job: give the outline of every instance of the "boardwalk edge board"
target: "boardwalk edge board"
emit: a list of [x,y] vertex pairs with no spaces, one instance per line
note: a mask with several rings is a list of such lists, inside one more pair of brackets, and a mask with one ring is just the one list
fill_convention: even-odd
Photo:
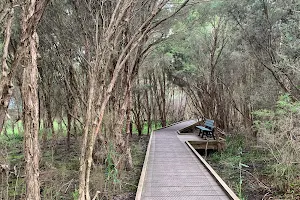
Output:
[[214,170],[204,159],[193,147],[189,142],[190,141],[186,141],[186,143],[189,147],[202,163],[207,169],[209,172],[215,179],[220,185],[222,188],[228,195],[231,199],[236,200],[240,200],[236,195],[228,186]]
[[176,122],[168,125],[154,130],[155,131],[156,131],[170,127],[183,122],[188,121],[190,120],[184,120],[182,121]]
[[146,174],[147,165],[149,157],[151,144],[152,139],[153,135],[153,132],[152,132],[149,140],[146,154],[145,159],[144,161],[142,170],[139,182],[138,187],[136,194],[135,200],[141,200],[142,193],[143,189],[144,181]]
[[188,126],[178,130],[175,132],[179,135],[183,135],[182,134],[181,132],[187,128],[190,127],[195,126],[197,124],[202,122],[201,118],[200,120],[196,119],[191,119],[195,121],[196,122]]
[[[174,123],[164,127],[160,128],[157,129],[151,132],[150,138],[148,144],[147,150],[141,174],[139,182],[138,187],[136,194],[135,200],[141,200],[142,193],[144,184],[144,180],[146,175],[147,165],[149,157],[151,144],[153,135],[153,132],[156,131],[172,126],[180,123],[185,121],[181,121]],[[186,121],[188,121],[187,119]]]

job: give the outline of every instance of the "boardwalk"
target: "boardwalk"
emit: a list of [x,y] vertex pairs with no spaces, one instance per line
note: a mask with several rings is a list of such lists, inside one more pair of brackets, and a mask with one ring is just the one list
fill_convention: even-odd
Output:
[[178,135],[176,131],[180,129],[195,123],[195,121],[191,120],[190,121],[182,122],[167,128],[156,131],[152,134],[151,142],[146,158],[144,169],[140,181],[136,199],[149,200],[167,200],[171,199],[178,200],[217,200],[230,199],[209,172],[184,142]]

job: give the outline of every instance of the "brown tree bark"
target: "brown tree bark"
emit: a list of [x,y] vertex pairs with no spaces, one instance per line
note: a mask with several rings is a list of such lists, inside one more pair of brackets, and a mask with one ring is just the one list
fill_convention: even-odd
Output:
[[[136,13],[144,3],[144,1],[138,2],[131,0],[119,1],[112,5],[111,9],[108,16],[102,12],[102,19],[110,25],[103,25],[101,35],[98,29],[99,23],[97,23],[99,15],[96,15],[95,19],[96,23],[96,36],[94,42],[96,41],[95,49],[93,60],[89,60],[89,67],[95,67],[95,73],[102,74],[98,77],[104,76],[104,78],[97,82],[95,77],[95,81],[93,86],[98,95],[91,99],[91,107],[86,111],[90,112],[95,106],[95,113],[92,115],[87,115],[86,118],[92,118],[93,124],[90,122],[85,124],[84,137],[81,154],[80,161],[79,199],[81,200],[90,199],[89,188],[90,175],[93,151],[94,146],[97,135],[101,137],[103,118],[108,106],[109,101],[113,93],[116,84],[123,72],[124,67],[136,49],[146,41],[144,40],[149,32],[165,20],[161,20],[153,25],[153,21],[158,14],[166,4],[168,0],[149,2],[145,1],[145,4],[155,5],[144,12],[146,17],[137,22],[133,32],[129,35],[127,35],[128,39],[126,43],[122,44],[124,42],[122,37],[125,25],[121,23],[131,24],[133,19],[136,19]],[[92,52],[88,52],[89,48],[87,48],[87,55]],[[92,129],[87,127],[93,125]],[[134,9],[136,5],[138,9]],[[123,48],[117,48],[121,46]]]
[[21,89],[23,105],[24,139],[25,174],[26,190],[26,199],[31,200],[40,200],[39,168],[39,162],[40,154],[38,132],[39,134],[39,102],[37,89],[38,87],[38,77],[37,58],[38,36],[36,32],[36,27],[41,18],[48,1],[46,0],[37,2],[34,0],[31,1],[23,5],[22,26],[22,36],[21,41],[23,49],[23,61],[24,67],[23,72],[22,85]]
[[160,122],[162,127],[165,127],[167,123],[167,121],[166,116],[167,118],[166,100],[167,96],[166,95],[166,75],[163,68],[157,72],[154,71],[153,73],[152,90],[154,94],[158,111]]
[[38,71],[37,68],[37,43],[38,37],[36,31],[29,40],[29,45],[28,53],[30,53],[26,61],[26,66],[23,72],[22,94],[23,100],[23,107],[24,129],[24,149],[25,163],[25,167],[26,195],[26,199],[35,200],[40,199],[39,167],[39,161],[40,153],[38,136],[39,126],[39,118],[38,116],[39,112],[37,88],[38,87],[37,82]]
[[132,122],[131,118],[132,108],[132,87],[130,82],[129,85],[130,83],[129,88],[129,100],[126,113],[126,134],[130,136],[128,137],[132,137]]
[[11,34],[13,16],[14,10],[11,4],[11,8],[9,12],[5,26],[4,43],[3,53],[2,58],[2,75],[0,85],[0,89],[1,89],[0,93],[1,97],[0,102],[0,134],[2,131],[5,120],[6,114],[11,96],[12,94],[13,86],[10,82],[8,78],[9,68],[7,62],[8,54],[8,50],[12,32]]
[[[153,102],[151,98],[152,98],[151,93],[151,89],[150,91],[146,90],[145,91],[145,96],[146,104],[145,108],[146,106],[146,111],[145,111],[147,118],[147,135],[149,135],[152,128],[152,119],[151,121],[152,115],[152,109],[153,105],[152,107]],[[149,85],[151,84],[149,83],[148,83],[148,78],[146,77],[144,77],[145,84],[150,84]],[[149,81],[150,83],[150,79]]]
[[67,149],[70,150],[70,142],[71,132],[72,118],[70,114],[68,112],[67,117],[67,137],[66,141],[67,145]]
[[[134,123],[135,123],[137,131],[138,131],[138,135],[141,137],[144,124],[143,114],[142,101],[142,96],[141,91],[136,91],[134,97],[135,95],[133,106],[134,104],[133,109]],[[139,78],[137,78],[136,83],[137,87],[138,86],[140,85],[140,81]]]
[[8,46],[10,41],[11,33],[11,26],[13,14],[13,1],[10,1],[10,9],[8,19],[6,25],[6,32],[5,30],[6,35],[4,45],[2,64],[4,64],[2,70],[2,74],[0,86],[0,129],[2,129],[5,118],[12,93],[13,81],[20,66],[20,63],[24,57],[27,52],[27,48],[29,45],[29,41],[36,30],[38,24],[43,14],[43,12],[49,0],[42,0],[38,1],[34,0],[24,1],[24,4],[22,5],[24,13],[22,17],[22,29],[20,37],[20,41],[18,45],[14,54],[14,58],[9,69],[6,61],[8,53]]
[[81,148],[80,164],[79,175],[79,200],[88,200],[90,199],[89,188],[89,177],[87,178],[88,177],[90,172],[87,169],[88,161],[87,157],[87,153],[88,147],[92,148],[87,145],[94,145],[89,142],[89,138],[91,133],[90,126],[92,119],[92,106],[94,97],[95,83],[95,78],[92,74],[94,73],[90,72],[89,73],[89,85],[88,102],[86,112],[84,127],[84,131],[83,140]]

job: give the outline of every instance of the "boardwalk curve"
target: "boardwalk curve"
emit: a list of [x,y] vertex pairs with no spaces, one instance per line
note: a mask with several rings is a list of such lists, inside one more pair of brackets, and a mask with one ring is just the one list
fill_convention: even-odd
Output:
[[237,199],[231,197],[210,172],[207,168],[183,140],[179,138],[179,137],[176,131],[197,122],[193,120],[189,120],[175,124],[169,127],[162,129],[153,132],[150,139],[137,192],[136,196],[136,200],[195,200],[214,200]]

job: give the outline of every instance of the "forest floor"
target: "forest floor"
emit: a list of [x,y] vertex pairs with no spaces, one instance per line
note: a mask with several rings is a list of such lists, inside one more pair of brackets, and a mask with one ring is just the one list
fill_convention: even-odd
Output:
[[285,176],[287,172],[283,169],[282,174],[278,174],[278,170],[280,170],[276,161],[269,151],[267,151],[263,148],[254,144],[253,139],[248,138],[243,135],[233,135],[226,138],[227,147],[225,151],[212,153],[206,158],[209,163],[234,192],[238,195],[240,199],[254,200],[261,199],[291,199],[300,200],[300,174],[295,169],[293,179],[288,181]]
[[[41,191],[42,199],[50,200],[54,199],[75,200],[78,196],[78,177],[80,149],[80,136],[76,139],[72,137],[70,149],[67,148],[66,142],[65,138],[58,139],[54,150],[50,141],[41,145],[42,156],[40,162],[40,173]],[[146,134],[141,136],[134,134],[130,141],[130,145],[133,159],[134,169],[130,171],[123,171],[118,173],[114,180],[107,176],[105,163],[93,165],[91,177],[91,194],[93,197],[98,190],[99,196],[103,199],[113,199],[117,200],[122,199],[134,199],[137,188],[140,175],[149,138]],[[1,135],[0,142],[0,162],[2,170],[0,173],[0,199],[22,199],[25,193],[24,174],[24,168],[25,166],[23,152],[23,138],[19,135],[9,138]],[[5,172],[5,166],[7,169]]]
[[[269,152],[255,144],[252,139],[247,138],[243,135],[236,134],[226,138],[227,144],[226,150],[220,153],[216,152],[209,155],[206,159],[228,185],[242,199],[254,200],[259,199],[300,199],[300,173],[294,171],[295,174],[294,179],[287,182],[285,176],[275,176],[278,171],[278,167],[274,158]],[[41,149],[42,155],[40,163],[40,173],[41,191],[42,199],[52,200],[56,199],[73,200],[77,199],[78,195],[78,175],[81,138],[72,138],[70,149],[67,148],[65,136],[57,140],[55,150],[50,139],[46,144],[41,144]],[[91,195],[95,195],[99,191],[99,195],[102,199],[125,200],[134,199],[138,184],[143,164],[149,138],[147,135],[138,136],[137,134],[133,134],[130,143],[134,167],[132,171],[120,171],[114,176],[108,175],[106,163],[94,163],[91,178]],[[2,135],[0,137],[0,199],[7,200],[14,199],[22,199],[25,193],[24,172],[23,139],[21,135],[9,135],[9,137]]]

